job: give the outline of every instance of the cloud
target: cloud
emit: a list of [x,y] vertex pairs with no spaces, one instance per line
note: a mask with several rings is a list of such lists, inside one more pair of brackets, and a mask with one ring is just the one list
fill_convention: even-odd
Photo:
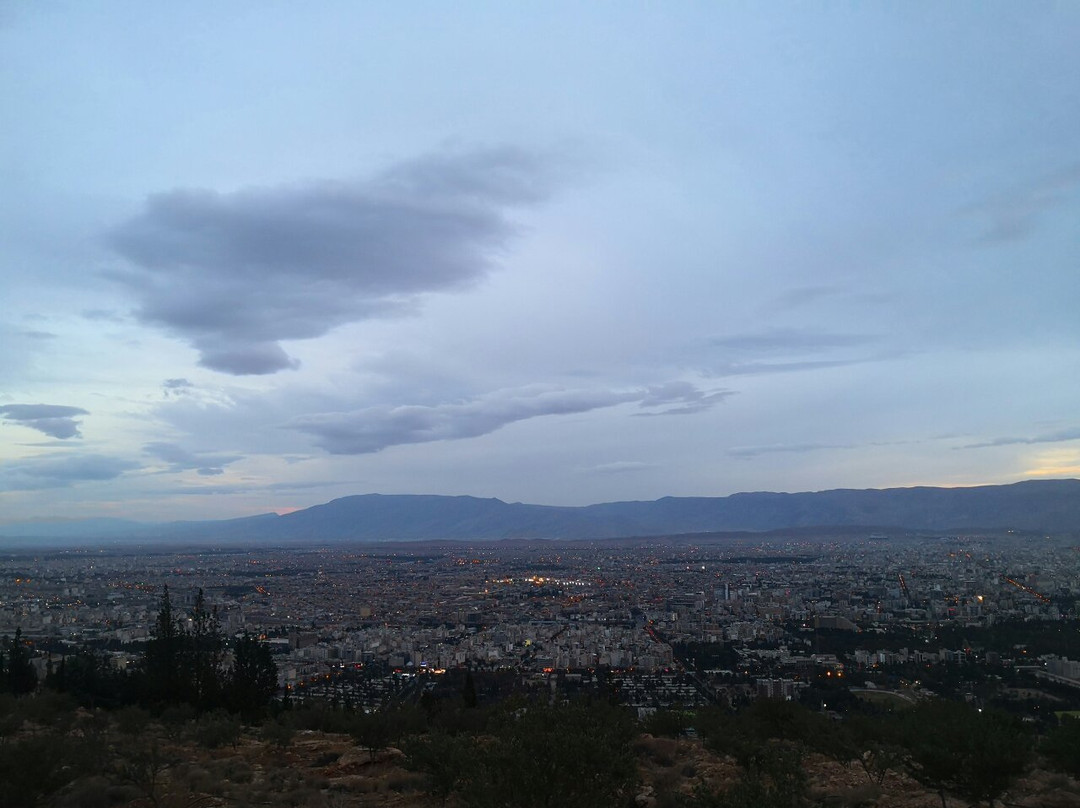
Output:
[[855,334],[793,328],[770,328],[760,331],[715,337],[708,341],[708,350],[715,354],[720,348],[720,355],[706,358],[701,363],[711,377],[759,375],[828,369],[858,364],[896,359],[904,354],[898,350],[880,350],[870,353],[848,349],[860,349],[880,343],[883,337],[871,334]]
[[1024,238],[1034,231],[1040,219],[1050,211],[1066,203],[1080,185],[1080,163],[1067,166],[1056,172],[1016,188],[1007,193],[987,199],[967,211],[984,219],[985,229],[982,237],[984,241],[994,242],[1018,240]]
[[206,190],[177,190],[149,197],[142,212],[107,234],[108,244],[127,264],[111,274],[138,300],[137,318],[186,339],[200,352],[200,365],[229,374],[267,374],[298,366],[278,341],[318,337],[345,323],[410,311],[424,293],[466,290],[491,272],[496,255],[518,230],[507,217],[512,208],[536,203],[548,195],[555,173],[549,160],[521,150],[506,148],[460,153],[442,153],[401,164],[371,179],[357,182],[311,182],[300,185],[222,193]]
[[932,436],[934,437],[903,440],[875,441],[870,441],[866,443],[830,443],[822,442],[782,443],[752,446],[732,447],[726,453],[731,456],[749,458],[767,454],[784,453],[807,453],[824,450],[855,450],[871,447],[888,447],[910,445],[939,440],[947,439],[947,436]]
[[674,403],[679,405],[658,411],[637,413],[636,416],[688,415],[704,411],[735,393],[729,390],[722,390],[706,392],[701,390],[689,382],[677,381],[649,388],[647,394],[640,402],[640,407],[655,407]]
[[[865,363],[893,360],[905,355],[905,351],[882,347],[872,353],[861,350],[881,343],[884,337],[872,334],[855,334],[796,328],[771,328],[760,331],[714,337],[708,341],[708,351],[721,354],[707,358],[701,363],[711,377],[761,375],[830,369]],[[815,293],[827,294],[823,287],[812,287],[807,290],[812,297]]]
[[772,328],[760,332],[713,338],[710,342],[713,346],[755,353],[783,351],[815,352],[829,349],[853,347],[859,347],[879,341],[879,337],[869,335],[833,333],[799,329]]
[[795,287],[773,298],[772,307],[777,309],[786,310],[800,308],[818,301],[843,294],[841,287],[823,285]]
[[87,309],[82,311],[83,318],[92,321],[101,322],[120,323],[124,322],[124,317],[119,313],[115,311],[107,309]]
[[171,489],[171,493],[188,496],[223,495],[263,492],[282,493],[303,492],[311,490],[325,491],[343,487],[347,487],[356,484],[348,480],[337,479],[299,482],[263,483],[212,484],[183,486]]
[[1050,433],[1046,433],[1031,437],[1002,437],[983,442],[954,447],[958,449],[977,449],[1020,444],[1025,445],[1064,442],[1076,440],[1080,440],[1080,428],[1069,428]]
[[649,470],[656,468],[655,464],[638,461],[617,461],[609,463],[596,465],[588,468],[580,469],[580,473],[586,474],[605,475],[623,474]]
[[49,454],[12,461],[0,464],[0,492],[8,491],[33,490],[64,487],[83,481],[106,481],[114,479],[126,472],[140,468],[138,463],[119,458],[93,454],[83,455]]
[[502,390],[466,401],[431,405],[377,406],[346,412],[335,412],[306,415],[293,419],[287,427],[315,436],[316,444],[332,454],[352,454],[373,453],[392,446],[476,437],[487,434],[514,422],[550,415],[574,414],[636,402],[642,407],[655,407],[677,404],[699,411],[719,401],[726,393],[705,393],[687,383],[678,382],[667,385],[630,391],[593,390],[570,390],[533,387]]
[[162,384],[162,389],[164,397],[187,395],[194,386],[190,381],[184,378],[173,378],[165,380]]
[[814,443],[798,443],[794,444],[775,444],[755,446],[734,447],[726,451],[728,455],[747,458],[774,453],[805,453],[822,450],[854,449],[859,447],[849,444]]
[[242,455],[217,455],[199,452],[190,452],[175,444],[164,442],[154,442],[146,444],[143,448],[144,452],[169,464],[169,472],[180,472],[195,469],[200,476],[214,476],[223,474],[225,466],[242,459]]
[[891,358],[895,358],[895,355],[880,356],[852,359],[830,360],[813,360],[778,362],[712,362],[707,369],[712,376],[739,376],[760,375],[829,369],[859,364]]
[[6,423],[14,423],[31,428],[57,439],[65,439],[82,436],[79,431],[80,424],[75,417],[90,414],[85,409],[69,406],[37,404],[12,404],[0,406],[0,415]]

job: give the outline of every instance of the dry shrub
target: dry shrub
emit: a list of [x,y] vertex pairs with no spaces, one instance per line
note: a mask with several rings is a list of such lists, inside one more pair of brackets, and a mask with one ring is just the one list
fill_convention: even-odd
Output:
[[647,735],[643,735],[635,741],[634,746],[635,751],[654,764],[666,767],[674,766],[679,749],[679,742],[673,739],[655,737]]

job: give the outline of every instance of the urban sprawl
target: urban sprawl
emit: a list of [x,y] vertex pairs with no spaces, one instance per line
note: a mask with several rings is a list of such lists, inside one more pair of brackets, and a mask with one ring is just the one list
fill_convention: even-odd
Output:
[[[1068,644],[1049,651],[1022,642],[1023,627],[1039,633],[1074,625],[1080,593],[1080,552],[1064,540],[1007,534],[981,536],[865,536],[807,540],[713,538],[614,542],[511,542],[262,549],[20,551],[0,557],[0,636],[20,630],[40,677],[64,655],[86,646],[108,653],[117,667],[135,665],[150,634],[166,585],[177,613],[187,609],[201,588],[227,636],[251,633],[274,648],[282,690],[295,698],[349,699],[369,709],[394,694],[436,687],[444,673],[464,670],[499,674],[523,687],[559,689],[606,688],[643,714],[658,708],[736,702],[762,696],[792,698],[819,682],[913,701],[932,692],[935,670],[949,665],[991,676],[1019,698],[1063,700],[1080,684],[1080,663],[1067,658]],[[1020,626],[1021,641],[991,649],[965,637],[1002,625]],[[979,697],[973,684],[964,698]]]

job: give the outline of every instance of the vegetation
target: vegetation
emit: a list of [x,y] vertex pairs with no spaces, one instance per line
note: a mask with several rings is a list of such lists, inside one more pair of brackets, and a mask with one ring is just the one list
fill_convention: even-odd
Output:
[[30,655],[22,640],[21,630],[17,630],[13,638],[4,637],[0,643],[0,693],[22,694],[30,692],[36,687],[37,677],[30,661]]
[[[329,786],[318,772],[337,772],[348,788],[361,788],[381,771],[380,789],[425,791],[429,802],[463,808],[542,808],[583,805],[632,806],[645,783],[658,808],[681,805],[703,808],[799,808],[824,803],[811,772],[827,764],[862,782],[862,790],[830,798],[833,804],[864,804],[892,782],[916,783],[938,795],[944,808],[951,797],[975,805],[996,806],[1035,763],[1080,778],[1080,720],[1064,717],[1037,741],[1029,726],[1007,713],[955,700],[861,700],[836,682],[818,682],[803,691],[803,703],[761,699],[735,710],[716,707],[660,711],[640,721],[607,698],[556,699],[546,691],[503,699],[482,677],[460,670],[439,694],[426,687],[395,696],[376,710],[355,709],[347,700],[289,705],[276,701],[277,671],[265,645],[246,635],[229,643],[200,591],[187,615],[176,616],[166,589],[144,657],[131,673],[116,668],[107,657],[84,649],[52,665],[40,689],[20,633],[0,643],[0,805],[12,808],[107,808],[124,805],[174,806],[219,802],[276,806],[329,805]],[[298,750],[313,733],[326,739],[308,773],[297,770]],[[687,755],[712,755],[709,774]]]
[[[84,649],[61,659],[46,676],[45,687],[68,694],[84,707],[116,708],[135,704],[157,713],[174,708],[185,707],[198,714],[223,710],[254,721],[266,714],[277,696],[278,686],[277,668],[267,647],[250,636],[236,638],[230,648],[221,630],[215,611],[207,608],[202,590],[198,590],[192,609],[184,618],[175,614],[167,586],[162,596],[151,639],[146,645],[141,661],[134,671],[128,672],[115,667],[107,655]],[[21,670],[21,657],[9,652],[10,662],[5,670]],[[224,665],[227,649],[232,651],[232,665]],[[21,690],[12,688],[10,692],[26,692],[34,687],[23,684]],[[19,683],[19,673],[7,678]],[[18,635],[11,645],[18,647]]]
[[1064,717],[1059,725],[1050,731],[1044,739],[1040,749],[1050,767],[1080,779],[1080,719],[1072,717]]

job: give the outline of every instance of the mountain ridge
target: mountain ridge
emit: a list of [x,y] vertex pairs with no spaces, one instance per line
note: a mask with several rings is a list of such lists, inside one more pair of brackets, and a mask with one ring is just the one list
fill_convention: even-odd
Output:
[[467,496],[357,493],[282,515],[270,513],[224,520],[153,523],[126,522],[118,520],[61,520],[52,532],[47,521],[0,525],[0,539],[9,540],[57,539],[79,543],[97,539],[131,542],[203,541],[334,542],[530,539],[603,539],[714,532],[765,531],[823,526],[890,526],[907,530],[1008,529],[1054,533],[1080,532],[1080,479],[1058,479],[958,488],[924,486],[882,489],[834,489],[812,492],[742,492],[722,497],[665,497],[655,500],[620,501],[581,506],[549,506]]

